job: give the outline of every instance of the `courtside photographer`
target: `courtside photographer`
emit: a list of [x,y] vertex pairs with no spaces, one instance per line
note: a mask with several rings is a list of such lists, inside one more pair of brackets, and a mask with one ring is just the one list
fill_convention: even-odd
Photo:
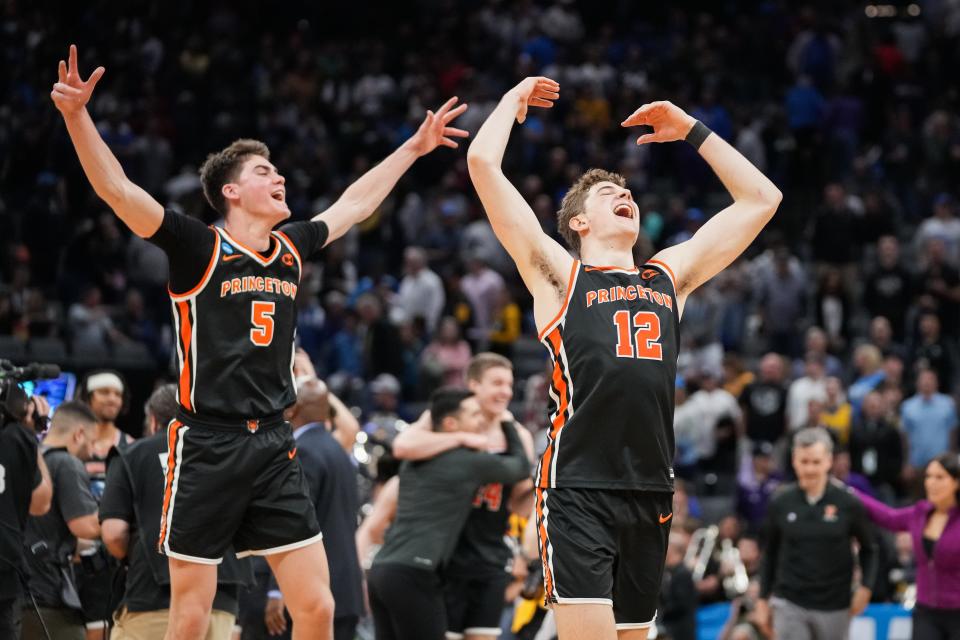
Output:
[[38,452],[37,433],[47,429],[50,407],[41,395],[29,399],[17,382],[53,371],[36,365],[17,369],[8,361],[0,360],[0,638],[14,638],[20,636],[20,599],[25,595],[20,585],[25,581],[25,568],[22,553],[24,545],[24,531],[28,515],[39,516],[49,512],[52,496],[52,484],[46,466]]

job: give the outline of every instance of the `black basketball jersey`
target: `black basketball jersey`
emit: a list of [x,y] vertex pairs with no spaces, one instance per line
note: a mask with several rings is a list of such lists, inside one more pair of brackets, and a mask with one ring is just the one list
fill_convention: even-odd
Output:
[[271,232],[271,247],[264,256],[240,244],[223,229],[214,227],[216,235],[212,255],[202,280],[191,290],[183,294],[170,293],[173,309],[177,359],[179,367],[178,400],[185,412],[225,418],[255,419],[275,414],[296,401],[296,388],[293,376],[294,343],[297,314],[296,303],[302,266],[300,254],[288,236],[280,231]]
[[679,343],[679,321],[674,279],[667,265],[653,260],[638,269],[586,266],[575,260],[570,276],[566,299],[560,313],[539,335],[550,352],[554,365],[551,378],[549,442],[538,467],[537,486],[543,488],[566,487],[672,491],[674,443],[673,424],[675,380]]
[[510,570],[510,564],[513,554],[504,539],[508,531],[510,514],[509,501],[514,485],[499,483],[491,483],[482,486],[477,490],[472,504],[473,508],[461,533],[456,549],[451,557],[447,571],[449,575],[482,578],[499,576]]

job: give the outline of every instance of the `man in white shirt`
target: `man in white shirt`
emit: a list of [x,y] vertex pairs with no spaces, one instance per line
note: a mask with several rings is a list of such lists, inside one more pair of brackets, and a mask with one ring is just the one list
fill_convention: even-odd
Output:
[[789,431],[795,431],[805,426],[808,419],[810,400],[826,401],[826,386],[825,363],[823,357],[818,354],[811,353],[805,357],[805,375],[794,381],[789,387],[787,399],[787,416]]
[[705,430],[698,439],[700,461],[713,457],[716,452],[717,438],[715,437],[717,424],[722,418],[731,418],[740,431],[742,429],[742,411],[735,397],[730,393],[717,385],[719,378],[719,372],[704,372],[701,389],[692,394],[685,405],[691,405],[689,411],[697,411],[702,417]]
[[955,214],[955,203],[951,195],[942,192],[933,201],[933,215],[922,222],[916,234],[916,247],[922,251],[931,238],[939,238],[943,240],[947,249],[948,261],[955,266],[960,262],[960,221]]
[[404,310],[407,320],[419,316],[423,317],[427,331],[432,334],[436,328],[445,304],[445,293],[442,280],[437,274],[428,268],[426,252],[421,247],[408,247],[404,254],[404,267],[405,275],[401,281],[395,302]]

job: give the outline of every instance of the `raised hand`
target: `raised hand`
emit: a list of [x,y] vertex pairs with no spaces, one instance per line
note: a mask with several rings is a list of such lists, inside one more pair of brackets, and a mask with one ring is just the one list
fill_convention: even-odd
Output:
[[68,63],[60,60],[58,68],[58,80],[53,86],[51,96],[57,109],[65,116],[76,114],[82,110],[88,102],[97,83],[105,72],[105,68],[101,66],[96,68],[85,81],[81,78],[77,61],[77,50],[76,45],[70,45]]
[[653,127],[654,132],[638,137],[637,144],[643,144],[655,142],[668,142],[684,139],[697,121],[680,108],[668,101],[656,101],[642,106],[622,122],[620,126],[627,127],[645,125]]
[[530,106],[546,108],[552,108],[553,102],[559,98],[560,85],[552,79],[544,77],[527,77],[511,91],[521,99],[516,118],[518,123],[522,123],[526,120],[527,111]]
[[427,111],[426,117],[410,141],[419,156],[425,155],[441,145],[452,148],[458,148],[458,143],[451,138],[464,138],[470,136],[468,131],[448,126],[451,122],[465,111],[469,106],[465,103],[455,107],[458,99],[455,95],[441,106],[435,114],[431,109]]

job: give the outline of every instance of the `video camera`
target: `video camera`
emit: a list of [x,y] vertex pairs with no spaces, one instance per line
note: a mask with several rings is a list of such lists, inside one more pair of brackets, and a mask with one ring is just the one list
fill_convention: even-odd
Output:
[[28,396],[19,383],[31,380],[57,378],[60,374],[60,368],[56,365],[32,363],[23,367],[16,367],[11,361],[0,359],[0,426],[16,422],[22,422],[26,416],[29,400]]

